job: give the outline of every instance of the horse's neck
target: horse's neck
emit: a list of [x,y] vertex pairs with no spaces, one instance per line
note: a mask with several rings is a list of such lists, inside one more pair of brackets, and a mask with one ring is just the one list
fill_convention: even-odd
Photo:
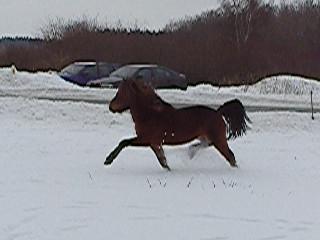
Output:
[[132,117],[135,122],[147,119],[152,119],[153,117],[157,117],[162,113],[167,110],[168,110],[169,107],[173,107],[171,105],[165,102],[159,97],[157,95],[154,97],[150,97],[144,98],[140,96],[133,99],[132,100],[130,110]]

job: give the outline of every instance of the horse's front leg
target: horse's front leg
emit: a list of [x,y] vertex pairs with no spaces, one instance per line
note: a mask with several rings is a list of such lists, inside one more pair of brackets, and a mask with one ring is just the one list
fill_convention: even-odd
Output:
[[167,161],[165,156],[164,151],[161,145],[152,145],[150,146],[153,151],[157,157],[157,158],[159,162],[162,167],[167,169],[169,171],[171,170],[169,166],[167,165]]
[[138,140],[138,138],[136,137],[133,138],[125,139],[121,141],[120,142],[116,148],[107,156],[105,161],[104,164],[105,165],[110,165],[117,156],[118,156],[122,149],[133,144],[134,142]]

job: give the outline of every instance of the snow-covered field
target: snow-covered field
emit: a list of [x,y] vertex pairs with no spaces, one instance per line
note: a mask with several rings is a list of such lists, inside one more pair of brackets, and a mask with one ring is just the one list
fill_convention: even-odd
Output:
[[[105,157],[121,139],[134,134],[130,114],[111,114],[106,105],[81,102],[39,100],[21,95],[17,97],[0,97],[0,240],[23,239],[29,240],[58,239],[183,239],[221,240],[234,239],[238,240],[259,239],[263,240],[282,239],[320,239],[320,195],[319,191],[320,177],[319,155],[320,129],[320,113],[312,121],[309,113],[279,112],[250,112],[249,116],[253,122],[252,128],[247,135],[229,143],[241,168],[232,170],[222,157],[212,148],[202,150],[191,160],[187,157],[188,145],[165,148],[171,173],[161,168],[151,150],[144,148],[129,148],[124,150],[111,166],[103,167]],[[23,92],[23,88],[33,96],[41,91],[54,92],[56,98],[59,91],[81,92],[96,95],[95,91],[114,94],[114,91],[81,89],[65,82],[46,82],[52,77],[26,74],[29,83],[23,85],[15,78],[16,86],[3,84],[5,78],[0,69],[1,94],[7,91]],[[190,100],[197,96],[200,102],[211,103],[210,95],[220,101],[225,99],[216,97],[208,87],[202,86],[190,89],[185,93],[164,91],[160,93],[169,100]],[[242,93],[269,99],[274,99],[255,90],[255,93]],[[297,97],[289,94],[290,100],[308,99],[307,94],[302,94]],[[240,89],[220,89],[231,95]],[[313,87],[316,97],[317,86],[316,82]],[[280,99],[284,96],[275,96]]]
[[[313,91],[315,109],[320,113],[320,82],[297,77],[280,76],[266,79],[252,86],[220,88],[207,85],[200,85],[196,87],[188,87],[188,91],[174,90],[161,90],[157,93],[166,100],[174,104],[207,104],[216,106],[224,103],[224,102],[234,98],[238,98],[248,107],[273,107],[293,109],[310,109],[310,91]],[[69,100],[102,103],[108,102],[115,94],[115,89],[96,89],[84,88],[74,85],[63,80],[55,73],[40,73],[16,72],[14,75],[11,68],[0,68],[0,96],[20,96],[28,98]]]

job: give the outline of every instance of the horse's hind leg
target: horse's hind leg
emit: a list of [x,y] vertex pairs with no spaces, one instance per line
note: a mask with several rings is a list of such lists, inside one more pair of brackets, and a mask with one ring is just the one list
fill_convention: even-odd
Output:
[[235,157],[233,153],[229,147],[227,141],[226,137],[225,136],[214,140],[212,143],[215,147],[224,157],[232,167],[238,167],[237,163],[236,162]]
[[162,146],[160,145],[152,145],[150,146],[153,151],[157,157],[158,160],[160,164],[163,168],[165,168],[170,171],[171,170],[169,166],[168,167],[167,162]]
[[192,159],[200,149],[204,148],[209,146],[208,142],[206,140],[202,139],[200,139],[200,142],[193,144],[190,146],[189,145],[188,154],[190,159]]

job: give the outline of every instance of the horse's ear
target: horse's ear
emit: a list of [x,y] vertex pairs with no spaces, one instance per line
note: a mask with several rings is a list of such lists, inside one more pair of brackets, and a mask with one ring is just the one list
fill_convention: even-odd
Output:
[[130,85],[133,90],[136,91],[140,91],[139,87],[136,81],[132,79],[131,79],[127,81],[130,81]]
[[150,83],[149,83],[145,81],[141,78],[138,78],[134,79],[127,80],[130,81],[130,86],[133,91],[143,93],[145,95],[153,94],[154,92],[154,90]]

